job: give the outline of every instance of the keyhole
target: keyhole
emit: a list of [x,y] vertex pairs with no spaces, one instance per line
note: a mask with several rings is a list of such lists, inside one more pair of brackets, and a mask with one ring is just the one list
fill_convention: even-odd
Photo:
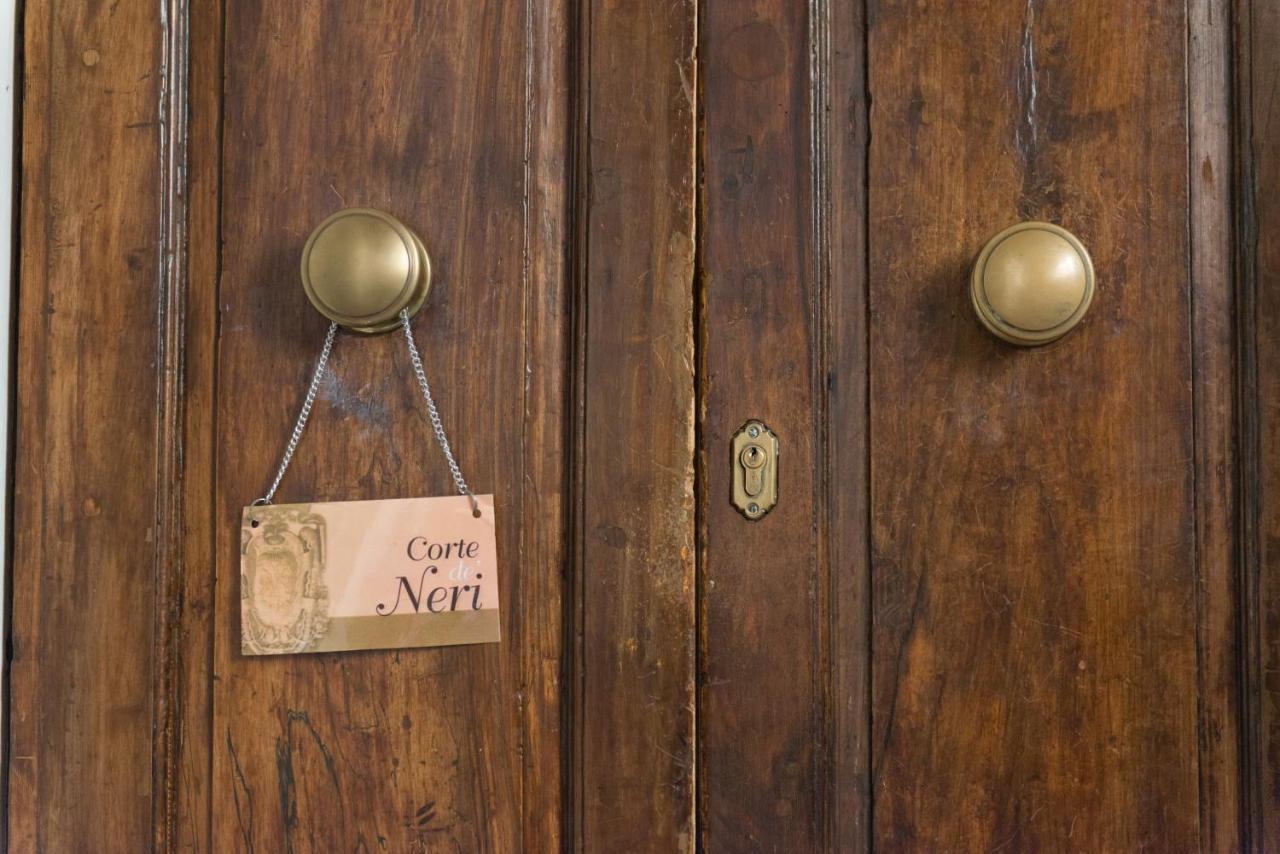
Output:
[[748,496],[754,497],[760,495],[763,490],[763,467],[766,461],[766,456],[763,450],[757,445],[749,445],[741,451],[740,459],[744,468],[743,489]]

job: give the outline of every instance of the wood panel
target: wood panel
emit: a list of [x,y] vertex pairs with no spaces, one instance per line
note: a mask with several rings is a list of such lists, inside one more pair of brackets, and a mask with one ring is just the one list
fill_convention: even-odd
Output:
[[[558,737],[564,465],[564,298],[561,257],[567,242],[563,162],[567,90],[564,6],[522,8],[506,3],[387,4],[357,9],[340,3],[285,2],[227,7],[218,394],[218,566],[213,719],[213,850],[546,850],[558,847],[560,801]],[[328,212],[353,204],[389,209],[419,231],[433,259],[434,291],[416,324],[420,347],[462,469],[477,492],[496,493],[504,641],[499,645],[251,659],[238,654],[238,509],[261,493],[286,440],[326,328],[297,286],[297,259],[305,236]],[[433,439],[400,335],[363,338],[340,336],[309,427],[279,497],[282,501],[378,498],[452,493],[448,471]]]
[[1234,159],[1229,118],[1232,98],[1232,11],[1227,0],[1194,0],[1187,5],[1188,46],[1189,198],[1188,221],[1192,324],[1195,461],[1196,553],[1198,583],[1196,592],[1199,728],[1198,764],[1201,852],[1249,851],[1242,816],[1241,712],[1239,631],[1242,612],[1239,601],[1241,556],[1239,482],[1238,353],[1237,300],[1233,253],[1232,176]]
[[[820,838],[819,724],[825,713],[819,670],[825,639],[816,606],[827,562],[818,559],[819,467],[815,413],[820,288],[814,270],[810,133],[809,47],[806,5],[707,5],[701,33],[704,87],[701,334],[700,377],[702,516],[700,749],[702,840],[706,849],[817,850]],[[764,421],[780,439],[779,504],[760,521],[747,521],[729,501],[728,449],[733,434],[751,417]]]
[[583,104],[579,193],[583,236],[579,401],[577,524],[577,703],[577,844],[585,851],[695,851],[694,768],[694,358],[693,353],[696,64],[694,3],[639,4],[583,3]]
[[188,852],[212,851],[212,763],[214,604],[218,505],[215,488],[216,458],[219,442],[215,395],[217,362],[218,284],[221,255],[220,246],[222,57],[222,3],[200,3],[187,10],[185,41],[173,54],[185,73],[185,96],[190,116],[174,130],[185,134],[188,211],[186,219],[186,296],[182,320],[183,451],[181,469],[183,522],[178,587],[167,616],[173,624],[172,651],[175,661],[167,702],[172,706],[170,730],[164,734],[172,748],[165,789],[166,809],[157,829],[162,834],[160,848]]
[[1246,709],[1248,778],[1252,784],[1249,828],[1253,850],[1274,850],[1280,847],[1280,753],[1280,663],[1280,423],[1275,402],[1280,400],[1280,241],[1274,237],[1280,221],[1280,127],[1275,119],[1280,92],[1280,58],[1274,49],[1280,36],[1280,3],[1275,0],[1240,0],[1238,22],[1239,146],[1240,253],[1243,309],[1256,326],[1244,330],[1254,358],[1246,361],[1246,392],[1254,390],[1247,422],[1256,432],[1246,434],[1246,478],[1245,513],[1251,561],[1246,564],[1245,597],[1251,605],[1246,626]]
[[[963,12],[904,0],[797,4],[397,2],[358,11],[332,0],[250,4],[125,3],[110,5],[26,4],[8,831],[13,850],[78,850],[97,838],[128,850],[891,850],[1268,850],[1279,847],[1279,666],[1280,425],[1266,404],[1280,395],[1280,252],[1273,239],[1280,142],[1273,128],[1280,2],[970,4]],[[472,484],[499,497],[504,642],[497,646],[249,659],[238,654],[238,513],[272,475],[325,330],[297,285],[296,260],[306,233],[329,211],[358,203],[390,209],[424,234],[437,286],[416,329],[452,439]],[[445,494],[451,489],[398,336],[341,339],[282,501]],[[1063,342],[1032,352],[998,345],[973,322],[964,292],[970,257],[1000,227],[1031,216],[1063,222],[1094,251],[1100,292],[1086,323]],[[728,437],[750,416],[765,419],[782,436],[782,504],[756,524],[728,504]],[[1231,99],[1233,46],[1240,159],[1221,120]],[[1231,203],[1239,203],[1239,255],[1232,264]]]
[[145,850],[152,845],[156,779],[163,780],[168,748],[152,736],[164,727],[164,711],[156,702],[167,672],[163,627],[177,495],[169,476],[177,452],[172,390],[176,363],[168,346],[175,275],[172,218],[179,208],[177,161],[162,144],[164,127],[180,118],[165,95],[164,45],[169,41],[161,3],[124,2],[111,4],[27,3],[24,18],[21,245],[17,377],[8,843],[15,850],[76,850],[103,838],[126,850]]
[[[865,122],[861,3],[709,5],[704,8],[700,34],[703,90],[699,393],[701,679],[699,713],[700,838],[706,850],[856,850],[865,846],[866,696],[866,585]],[[750,418],[763,419],[780,438],[780,502],[764,519],[748,522],[728,500],[732,465],[728,452],[732,435]]]
[[870,104],[867,87],[866,23],[867,4],[858,2],[813,3],[819,21],[810,29],[815,35],[819,91],[818,150],[824,153],[815,170],[819,191],[817,248],[827,292],[823,313],[825,370],[818,372],[818,387],[826,396],[820,443],[826,458],[824,492],[826,497],[827,563],[825,619],[829,636],[823,668],[829,694],[825,709],[826,773],[824,800],[827,850],[851,853],[870,850],[870,679],[872,668],[869,645],[870,595],[868,348],[868,279],[867,178]]
[[520,624],[522,739],[523,851],[561,851],[572,839],[571,731],[565,725],[572,713],[571,642],[566,638],[576,603],[567,580],[572,557],[570,535],[572,481],[568,474],[571,452],[571,359],[577,347],[570,308],[572,264],[577,247],[571,229],[576,184],[571,173],[574,133],[572,105],[575,26],[572,3],[558,1],[529,4],[525,48],[525,201],[522,235],[524,249],[525,375],[522,406],[523,500],[518,571]]
[[[1191,850],[1200,846],[1195,471],[1188,273],[1187,27],[1182,6],[1092,2],[973,3],[964,12],[907,2],[879,2],[869,25],[869,67],[872,104],[870,174],[873,669],[873,832],[884,848],[1048,850]],[[966,297],[968,264],[988,236],[1027,217],[1061,222],[1090,247],[1098,273],[1098,295],[1083,325],[1058,344],[1036,350],[1014,350],[988,337],[973,319]]]

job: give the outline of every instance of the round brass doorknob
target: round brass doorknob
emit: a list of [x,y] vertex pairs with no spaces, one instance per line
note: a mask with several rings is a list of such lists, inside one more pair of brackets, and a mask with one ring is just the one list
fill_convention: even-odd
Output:
[[369,333],[386,331],[398,325],[400,311],[407,309],[411,316],[420,309],[430,288],[431,272],[429,258],[422,242],[414,232],[390,214],[369,208],[350,208],[336,212],[320,223],[307,240],[301,257],[301,275],[304,288],[313,305],[326,317],[352,330]]
[[1076,326],[1086,313],[1094,294],[1094,271],[1089,254],[1078,238],[1059,226],[1042,222],[1023,222],[1000,232],[985,245],[973,266],[970,284],[971,301],[980,321],[991,333],[1010,343],[1025,346],[1045,344],[1060,338]]

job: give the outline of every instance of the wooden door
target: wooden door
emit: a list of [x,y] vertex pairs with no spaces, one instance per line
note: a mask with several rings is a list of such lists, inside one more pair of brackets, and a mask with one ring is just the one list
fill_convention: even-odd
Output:
[[[1280,848],[1277,560],[1280,363],[1279,135],[1273,126],[1280,6],[1275,0],[729,3],[526,0],[38,3],[25,3],[7,766],[7,838],[11,851],[1262,851]],[[333,210],[358,204],[390,210],[421,233],[435,266],[433,293],[415,327],[463,470],[498,502],[503,640],[500,645],[256,658],[238,653],[239,509],[263,492],[291,426],[326,328],[297,283],[298,255],[309,230]],[[399,338],[342,336],[281,500],[327,500],[445,494],[450,490]],[[967,301],[968,266],[988,236],[1027,218],[1060,222],[1093,253],[1099,293],[1080,328],[1043,349],[1011,348],[982,331]],[[731,435],[755,417],[781,437],[779,505],[750,522],[729,503]]]

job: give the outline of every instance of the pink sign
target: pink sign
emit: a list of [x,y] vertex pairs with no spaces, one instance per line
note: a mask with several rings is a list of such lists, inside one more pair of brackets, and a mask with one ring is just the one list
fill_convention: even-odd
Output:
[[479,516],[474,515],[470,499],[464,496],[248,507],[243,510],[241,541],[241,621],[243,654],[252,655],[439,646],[500,641],[500,629],[493,496],[477,496]]

